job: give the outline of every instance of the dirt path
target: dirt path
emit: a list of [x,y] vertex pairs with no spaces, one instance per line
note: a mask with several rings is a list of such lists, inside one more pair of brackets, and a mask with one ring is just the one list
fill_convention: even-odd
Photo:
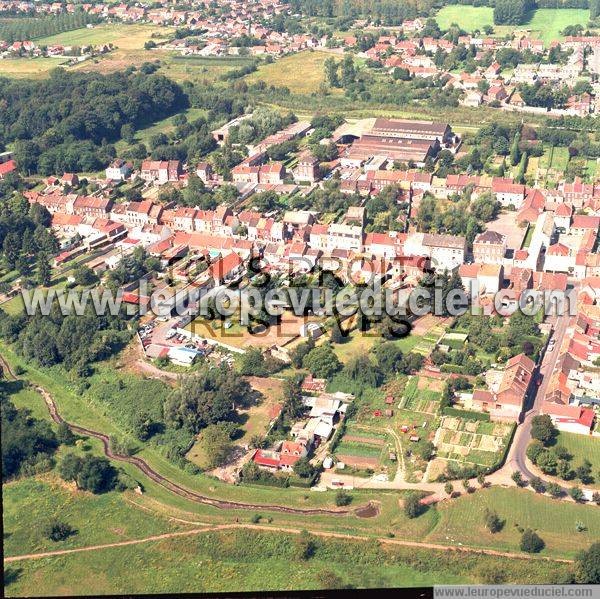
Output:
[[[190,536],[209,532],[234,529],[244,529],[261,530],[271,532],[275,531],[293,534],[301,534],[304,530],[293,528],[287,528],[268,526],[257,524],[232,523],[196,528],[191,530],[168,533],[142,538],[84,547],[13,556],[4,558],[5,563],[65,555],[75,553],[100,550],[104,549],[145,543],[179,537]],[[471,553],[518,559],[545,561],[564,563],[573,563],[573,560],[493,550],[483,548],[459,547],[437,544],[386,538],[376,538],[380,543],[384,544],[445,551],[453,551],[463,553]],[[372,541],[373,537],[361,535],[354,535],[323,531],[310,531],[314,536],[329,538],[363,541]]]

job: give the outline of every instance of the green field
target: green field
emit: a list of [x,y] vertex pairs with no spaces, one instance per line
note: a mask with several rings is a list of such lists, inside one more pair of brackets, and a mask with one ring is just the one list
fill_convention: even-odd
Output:
[[[7,556],[121,541],[181,530],[188,527],[160,517],[149,517],[143,512],[127,503],[124,495],[114,492],[97,495],[73,489],[53,473],[36,478],[22,479],[3,486],[4,552]],[[79,532],[66,540],[57,543],[46,538],[43,533],[44,526],[54,518],[66,522]]]
[[5,76],[11,78],[31,78],[35,79],[47,76],[48,72],[54,68],[59,67],[65,63],[68,59],[64,57],[58,58],[21,58],[0,60],[0,76]]
[[[134,144],[143,143],[149,148],[150,137],[158,133],[164,133],[168,135],[176,128],[173,122],[173,115],[146,127],[135,132],[135,140]],[[190,108],[181,112],[188,120],[188,122],[192,122],[197,119],[202,117],[206,117],[208,111],[198,108]],[[118,152],[120,152],[127,148],[129,144],[125,140],[121,139],[115,144]]]
[[532,37],[542,39],[547,47],[552,40],[559,40],[564,37],[559,33],[568,25],[580,24],[585,26],[589,20],[589,9],[537,9],[531,12],[526,23],[520,26],[494,26],[493,19],[493,8],[458,5],[444,6],[438,13],[436,19],[441,29],[448,29],[452,23],[456,23],[463,29],[469,32],[476,30],[482,30],[486,26],[494,27],[494,35],[504,35],[515,30],[530,30]]
[[[304,51],[299,53],[283,57],[275,62],[263,65],[255,72],[246,77],[246,81],[253,82],[261,80],[270,85],[289,88],[292,93],[303,94],[308,94],[318,91],[319,87],[324,81],[324,62],[331,55],[325,52],[317,51]],[[341,92],[340,90],[332,90],[332,93]]]
[[543,40],[545,45],[548,46],[552,40],[559,40],[564,38],[560,33],[566,26],[580,24],[584,26],[589,22],[589,10],[583,9],[536,9],[532,14],[530,18],[521,28],[532,30],[532,36]]
[[[551,562],[510,559],[501,557],[438,551],[422,548],[391,545],[380,546],[372,542],[313,537],[314,552],[311,558],[303,560],[298,557],[298,537],[282,531],[262,531],[247,529],[205,533],[121,547],[116,547],[8,564],[5,573],[6,596],[74,594],[89,594],[162,592],[257,591],[261,590],[314,589],[330,586],[349,585],[353,587],[391,587],[488,582],[491,571],[502,570],[505,582],[537,583],[552,581],[565,575],[568,566]],[[118,512],[116,524],[121,524]]]
[[436,19],[441,29],[445,30],[449,28],[451,24],[456,23],[463,29],[469,32],[477,29],[481,30],[486,26],[493,26],[493,8],[487,7],[479,7],[460,5],[450,5],[442,8],[437,14]]
[[600,477],[600,437],[594,437],[572,433],[564,432],[559,432],[557,440],[557,445],[564,446],[573,457],[571,462],[575,468],[585,459],[589,460],[592,464],[592,471],[594,476]]
[[[125,68],[133,64],[138,65],[146,61],[164,58],[166,52],[144,50],[144,43],[151,39],[160,40],[168,36],[172,29],[149,24],[108,24],[64,32],[36,40],[38,46],[55,44],[81,46],[88,45],[113,44],[116,49],[108,54],[80,63],[70,68],[77,70],[107,72]],[[0,76],[19,78],[45,78],[51,69],[66,64],[69,57],[58,57],[56,58],[23,58],[0,60]]]
[[[509,488],[494,487],[469,495],[464,495],[457,500],[440,504],[439,508],[440,520],[433,533],[428,536],[426,540],[471,546],[492,547],[513,552],[518,545],[521,534],[518,527],[535,529],[547,545],[541,554],[573,556],[578,550],[585,548],[600,537],[600,513],[595,506],[574,504],[537,495],[531,491],[526,491]],[[485,508],[494,509],[506,523],[500,533],[492,534],[484,527],[484,512]],[[576,522],[582,522],[587,529],[583,532],[576,532]]]
[[170,30],[152,25],[104,24],[97,25],[92,28],[85,28],[64,32],[36,40],[38,46],[49,45],[72,45],[76,46],[93,45],[112,43],[120,47],[143,47],[144,42],[150,39],[153,34],[164,35]]

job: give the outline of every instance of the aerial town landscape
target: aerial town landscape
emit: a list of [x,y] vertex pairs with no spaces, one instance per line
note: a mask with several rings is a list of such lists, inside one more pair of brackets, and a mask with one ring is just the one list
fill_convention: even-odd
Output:
[[0,0],[0,378],[4,592],[6,596],[208,593],[429,588],[437,585],[600,584],[600,181],[600,0],[492,0],[453,2],[442,0],[243,0],[101,3]]

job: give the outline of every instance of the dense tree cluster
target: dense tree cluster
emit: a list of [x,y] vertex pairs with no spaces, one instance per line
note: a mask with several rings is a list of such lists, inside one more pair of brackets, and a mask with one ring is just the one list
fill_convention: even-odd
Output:
[[81,457],[71,453],[65,455],[58,466],[59,474],[64,480],[76,482],[78,488],[98,494],[112,490],[117,487],[119,473],[110,463],[106,458],[88,455]]
[[180,86],[163,76],[132,69],[107,75],[95,73],[71,72],[56,68],[45,81],[0,79],[0,137],[14,143],[15,158],[22,171],[46,174],[68,171],[93,171],[106,165],[115,154],[114,148],[107,143],[119,139],[123,125],[129,124],[136,128],[179,111],[188,106],[188,101]]
[[452,235],[465,236],[470,245],[473,241],[476,235],[483,230],[485,223],[494,219],[499,212],[500,204],[492,194],[484,194],[472,201],[468,190],[462,195],[457,195],[452,198],[453,202],[450,203],[442,210],[438,199],[426,192],[421,202],[415,219],[418,229],[423,232],[447,233]]
[[0,337],[15,344],[16,350],[27,360],[31,360],[45,367],[62,364],[69,369],[74,369],[80,375],[89,374],[89,365],[93,362],[107,358],[123,347],[130,337],[126,322],[122,316],[99,316],[95,314],[91,302],[82,315],[72,313],[65,315],[56,300],[52,305],[50,312],[47,316],[38,313],[32,316],[10,316],[0,310]]
[[[30,205],[28,201],[19,194],[11,196],[0,193],[0,261],[7,270],[16,269],[23,278],[31,274],[35,265],[39,266],[42,260],[46,260],[58,250],[58,242],[48,227],[50,223],[50,215],[44,207],[36,204]],[[39,281],[47,285],[48,275],[45,281]]]
[[218,368],[204,369],[183,379],[179,388],[174,391],[166,400],[164,409],[166,422],[178,428],[186,428],[192,432],[197,433],[209,425],[234,419],[236,407],[247,406],[253,401],[254,395],[249,385],[240,375],[224,367]]
[[45,470],[51,467],[51,458],[58,445],[56,437],[50,426],[47,422],[32,417],[29,410],[16,408],[9,398],[0,381],[0,392],[2,463],[2,480],[4,481],[21,473],[34,473],[39,469]]

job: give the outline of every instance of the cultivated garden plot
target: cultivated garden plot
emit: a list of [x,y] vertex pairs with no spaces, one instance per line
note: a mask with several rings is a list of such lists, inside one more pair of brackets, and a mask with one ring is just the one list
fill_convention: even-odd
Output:
[[385,432],[356,426],[348,426],[346,433],[337,447],[335,452],[337,459],[352,468],[359,469],[379,470],[386,467],[386,461],[389,461],[389,456],[390,448],[395,452],[395,447]]
[[492,466],[501,456],[506,447],[512,431],[513,425],[506,423],[496,423],[446,416],[441,419],[440,427],[436,435],[437,457],[441,458],[485,466]]
[[398,404],[400,408],[417,412],[421,412],[427,414],[436,414],[439,406],[443,382],[436,379],[421,376],[411,376],[405,388],[403,396]]

